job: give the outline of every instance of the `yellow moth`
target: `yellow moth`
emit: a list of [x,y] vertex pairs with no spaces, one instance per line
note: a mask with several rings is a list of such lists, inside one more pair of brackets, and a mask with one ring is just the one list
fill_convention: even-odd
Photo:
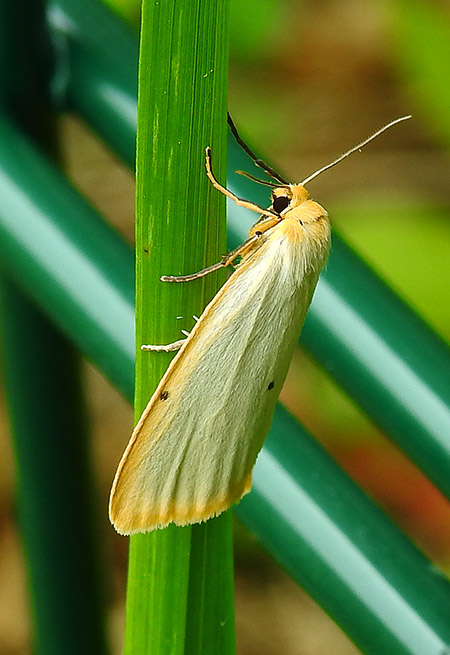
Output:
[[240,205],[261,214],[245,243],[224,257],[221,262],[194,274],[180,277],[164,276],[163,281],[186,282],[240,261],[235,270],[206,308],[187,338],[164,346],[142,346],[144,350],[162,351],[179,350],[162,379],[139,420],[117,470],[110,498],[110,519],[119,533],[130,534],[166,527],[171,522],[181,526],[204,521],[223,512],[250,490],[252,470],[272,420],[273,412],[321,270],[326,262],[330,246],[330,225],[326,209],[309,197],[304,185],[406,117],[393,121],[331,163],[309,176],[299,184],[290,184],[252,153],[239,136],[230,118],[231,129],[238,142],[254,160],[275,181],[262,183],[272,186],[272,202],[268,210],[237,197],[217,182],[212,173],[210,148],[205,149],[207,174],[214,187]]

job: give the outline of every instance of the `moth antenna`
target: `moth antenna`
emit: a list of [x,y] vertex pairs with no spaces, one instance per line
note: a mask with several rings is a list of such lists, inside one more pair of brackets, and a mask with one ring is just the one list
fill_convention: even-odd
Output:
[[227,121],[231,131],[236,141],[249,156],[251,157],[255,164],[257,166],[264,170],[269,176],[277,182],[283,185],[288,185],[289,183],[284,179],[273,169],[261,159],[257,157],[247,144],[243,141],[239,134],[235,125],[229,113],[227,115]]
[[280,185],[273,182],[266,181],[261,179],[246,172],[241,170],[236,170],[235,173],[243,176],[255,182],[272,188],[276,188],[280,186]]
[[335,160],[314,172],[300,183],[303,186],[322,173],[331,168],[356,151],[360,151],[363,147],[394,125],[400,122],[410,119],[412,115],[408,115],[396,119],[384,126],[360,143],[341,155]]

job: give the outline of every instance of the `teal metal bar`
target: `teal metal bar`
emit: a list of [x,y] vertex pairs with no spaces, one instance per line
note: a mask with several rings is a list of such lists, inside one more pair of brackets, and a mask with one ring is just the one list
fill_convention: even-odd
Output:
[[92,481],[88,465],[87,432],[79,381],[79,359],[70,343],[17,286],[2,277],[0,283],[2,347],[2,361],[11,419],[12,441],[17,467],[17,494],[19,521],[30,585],[30,600],[33,623],[33,652],[39,655],[101,655],[107,652],[103,603],[104,591],[99,573],[100,569],[94,519],[98,518],[98,510],[94,511]]
[[131,248],[103,221],[95,210],[80,196],[59,171],[40,154],[8,120],[0,115],[0,242],[2,261],[16,281],[37,300],[44,310],[76,344],[82,343],[83,352],[98,364],[122,391],[130,397],[134,384],[134,295],[133,254]]
[[[104,591],[93,509],[95,505],[90,468],[79,371],[79,356],[72,345],[30,299],[9,279],[2,275],[1,324],[3,334],[2,347],[5,392],[8,397],[13,449],[15,455],[19,525],[28,572],[32,625],[33,652],[39,655],[79,654],[102,655],[107,651],[104,609]],[[1,107],[50,157],[57,153],[55,119],[48,92],[52,61],[52,49],[46,25],[43,0],[18,0],[12,3],[2,3],[0,9],[2,36],[0,40],[0,89]],[[0,176],[5,183],[8,169],[4,161]],[[6,193],[5,202],[12,196]]]
[[57,61],[59,67],[56,71],[53,86],[56,104],[77,111],[126,163],[134,170],[137,105],[137,65],[139,52],[137,35],[113,14],[104,3],[90,0],[66,0],[58,1],[50,0],[47,11],[49,26],[55,36],[55,44],[59,53]]
[[[425,644],[432,655],[437,654],[436,644],[450,643],[450,589],[447,582],[386,517],[373,506],[318,446],[313,446],[299,425],[278,412],[271,436],[255,471],[254,489],[238,510],[278,559],[345,628],[355,642],[371,648],[368,652],[382,655],[404,646],[408,630],[420,636],[419,645]],[[6,166],[6,173],[0,177],[0,192],[6,201],[0,205],[0,255],[3,265],[69,335],[132,399],[132,385],[125,384],[133,372],[132,354],[128,357],[121,341],[111,338],[111,325],[121,326],[126,336],[133,333],[132,305],[123,300],[132,296],[132,262],[129,247],[118,245],[115,233],[107,229],[81,199],[75,200],[74,191],[54,169],[4,121],[0,121],[0,171]],[[394,610],[389,619],[379,611],[384,598]],[[344,612],[342,598],[351,601],[354,612]],[[16,148],[7,148],[8,157],[4,160],[3,147],[9,138]],[[360,611],[371,617],[370,626],[360,620]],[[375,580],[369,585],[363,584],[369,571]],[[55,272],[54,260],[67,272]],[[45,183],[46,194],[37,193],[37,188]],[[89,239],[80,237],[80,232],[92,235]],[[38,230],[30,224],[37,220]],[[278,450],[272,455],[272,443]]]
[[258,535],[265,546],[288,572],[335,620],[366,655],[445,655],[450,644],[450,584],[343,472],[327,454],[299,425],[282,407],[278,406],[276,412],[277,431],[272,430],[259,457],[254,471],[252,492],[234,509],[248,527]]
[[[357,255],[334,232],[332,254],[326,271],[322,276],[307,318],[301,341],[323,367],[336,379],[367,413],[416,463],[443,492],[450,498],[450,353],[447,345],[377,277]],[[130,73],[127,79],[115,73],[116,66],[124,66],[123,58],[132,56],[130,44],[123,55],[116,46],[121,28],[120,21],[116,20],[114,31],[109,24],[107,32],[91,30],[91,23],[97,14],[92,12],[95,2],[80,1],[75,9],[69,0],[53,0],[53,4],[65,18],[60,25],[76,23],[78,30],[64,30],[52,23],[70,44],[70,51],[86,53],[85,68],[78,70],[76,58],[69,79],[89,74],[89,96],[72,91],[73,101],[89,122],[95,125],[114,110],[120,123],[120,101],[113,110],[114,97],[126,97],[131,106],[135,75]],[[229,145],[229,187],[239,196],[248,197],[262,205],[267,204],[268,199],[264,189],[244,178],[231,174],[236,169],[242,168],[252,171],[255,167],[231,139]],[[231,248],[243,240],[255,216],[230,202],[228,217]],[[134,142],[132,121],[124,120],[120,132],[131,147]],[[109,129],[108,122],[103,122],[102,134],[108,143],[115,144],[117,128]],[[106,77],[100,75],[95,60],[98,49],[109,64],[102,69]],[[104,87],[116,89],[108,98],[102,91]],[[128,65],[135,71],[137,64],[136,60]]]

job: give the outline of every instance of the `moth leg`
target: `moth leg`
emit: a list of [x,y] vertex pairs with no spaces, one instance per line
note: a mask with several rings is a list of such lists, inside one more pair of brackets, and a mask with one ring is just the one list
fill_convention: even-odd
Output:
[[266,209],[254,203],[238,197],[217,181],[212,172],[211,167],[211,148],[208,146],[205,151],[206,157],[205,163],[207,175],[214,187],[226,196],[233,200],[237,205],[267,216],[271,216],[275,218],[279,218],[279,215],[269,209]]
[[[223,256],[222,261],[212,265],[197,272],[192,274],[181,276],[161,276],[160,280],[164,282],[188,282],[205,276],[210,273],[233,264],[233,261],[239,256],[245,255],[261,237],[264,230],[259,230],[238,247],[226,255]],[[272,222],[275,220],[271,218],[270,221]],[[278,216],[277,223],[280,219]]]
[[160,352],[171,352],[179,350],[185,342],[185,338],[165,345],[141,345],[141,350],[147,351]]
[[186,282],[195,280],[215,271],[233,264],[234,260],[239,256],[243,256],[249,252],[260,238],[263,233],[281,221],[283,217],[269,209],[266,209],[254,203],[238,197],[220,184],[213,175],[211,168],[211,150],[208,146],[206,149],[206,167],[207,175],[214,187],[230,198],[238,205],[245,207],[262,215],[259,220],[253,227],[251,231],[250,236],[245,242],[222,258],[222,261],[205,268],[193,274],[181,276],[161,276],[161,281],[168,282]]
[[197,272],[193,274],[182,276],[161,276],[160,280],[164,282],[186,282],[194,280],[198,278],[203,277],[210,273],[220,269],[227,265],[221,261]]
[[251,237],[259,233],[263,233],[270,229],[276,225],[282,220],[283,220],[281,216],[274,218],[272,216],[268,217],[264,217],[262,216],[252,227],[249,233]]

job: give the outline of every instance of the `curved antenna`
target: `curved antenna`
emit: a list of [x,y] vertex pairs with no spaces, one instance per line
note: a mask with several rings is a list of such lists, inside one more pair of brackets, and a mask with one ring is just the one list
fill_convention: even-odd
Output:
[[271,178],[283,185],[289,185],[289,183],[285,180],[273,169],[265,163],[262,159],[258,158],[245,142],[241,138],[233,121],[229,113],[227,113],[227,121],[233,135],[236,141],[250,157],[251,157],[255,164],[257,166],[264,170]]
[[362,149],[366,145],[392,126],[398,123],[411,118],[411,115],[407,115],[396,119],[381,128],[363,141],[340,156],[337,159],[321,168],[309,176],[300,183],[302,187],[323,172],[334,166],[353,153]]

